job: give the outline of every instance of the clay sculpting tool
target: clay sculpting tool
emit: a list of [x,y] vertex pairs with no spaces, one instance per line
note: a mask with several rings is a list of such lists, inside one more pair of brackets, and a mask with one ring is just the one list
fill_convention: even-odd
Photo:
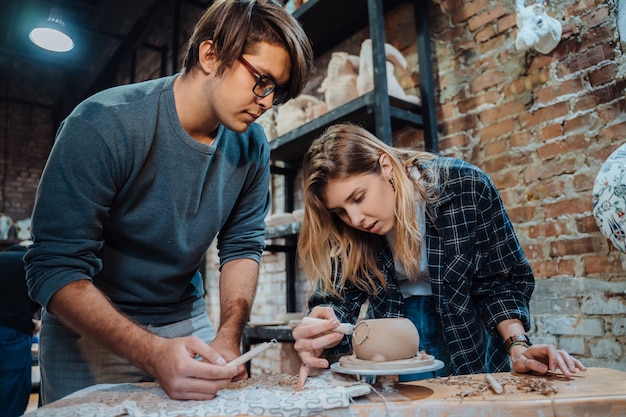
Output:
[[272,339],[271,341],[262,343],[257,346],[249,351],[243,354],[239,357],[233,360],[225,365],[229,367],[243,365],[254,357],[266,350],[270,347],[278,343],[276,339]]
[[485,377],[486,381],[496,394],[500,394],[503,392],[503,388],[493,376],[489,374],[486,374]]
[[[352,335],[354,331],[355,325],[348,323],[340,323],[338,327],[334,328],[332,331],[342,333],[346,335]],[[328,320],[324,319],[310,317],[304,317],[302,320],[302,325],[308,325],[323,322]]]

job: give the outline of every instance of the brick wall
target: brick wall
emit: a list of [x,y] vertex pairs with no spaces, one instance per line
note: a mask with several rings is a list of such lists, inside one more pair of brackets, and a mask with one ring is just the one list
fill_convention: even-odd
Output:
[[25,67],[17,64],[8,56],[0,54],[0,212],[11,217],[15,221],[30,217],[34,202],[36,188],[48,154],[51,148],[59,118],[55,98],[59,96],[62,80],[61,74],[53,69],[38,67]]
[[484,0],[465,2],[452,0],[431,2],[431,29],[435,51],[439,91],[441,146],[443,153],[464,158],[486,170],[497,185],[538,280],[531,304],[533,315],[533,337],[536,341],[555,343],[581,357],[587,365],[626,369],[624,320],[626,316],[626,256],[611,246],[599,231],[591,212],[591,193],[595,177],[606,157],[624,142],[626,129],[624,81],[625,62],[617,31],[617,12],[613,1],[552,1],[547,13],[563,23],[563,37],[557,48],[547,56],[531,51],[516,51],[514,44],[517,31],[513,3]]

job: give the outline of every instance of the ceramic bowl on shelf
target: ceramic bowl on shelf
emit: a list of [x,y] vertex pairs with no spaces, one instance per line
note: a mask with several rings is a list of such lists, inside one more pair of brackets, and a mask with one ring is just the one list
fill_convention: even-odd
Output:
[[603,235],[612,243],[614,247],[623,252],[626,252],[626,143],[615,150],[607,159],[603,164],[595,180],[592,195],[592,212],[598,226]]

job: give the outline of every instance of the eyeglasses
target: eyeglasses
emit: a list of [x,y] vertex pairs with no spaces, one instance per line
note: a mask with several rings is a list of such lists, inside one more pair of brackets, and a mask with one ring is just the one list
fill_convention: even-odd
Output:
[[277,105],[284,104],[288,99],[289,91],[284,87],[278,86],[275,80],[269,76],[265,75],[258,70],[246,60],[241,55],[238,59],[247,69],[257,77],[255,84],[252,91],[257,96],[263,98],[274,92],[273,102],[272,100],[273,105]]

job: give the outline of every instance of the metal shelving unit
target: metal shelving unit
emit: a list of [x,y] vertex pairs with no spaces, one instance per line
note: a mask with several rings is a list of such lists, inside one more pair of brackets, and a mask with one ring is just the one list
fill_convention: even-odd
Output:
[[[410,126],[424,130],[425,150],[438,152],[436,113],[434,95],[434,80],[432,67],[427,4],[427,0],[353,0],[347,1],[325,0],[310,0],[294,12],[313,43],[315,57],[330,51],[340,41],[368,26],[372,42],[374,65],[374,90],[279,137],[270,142],[271,159],[274,164],[280,160],[282,167],[272,166],[272,173],[285,176],[285,213],[294,210],[294,180],[304,154],[314,139],[320,135],[325,128],[335,123],[347,121],[358,123],[389,144],[392,144],[392,133],[394,129]],[[384,17],[388,11],[408,2],[413,5],[415,21],[421,104],[417,105],[387,95]],[[267,239],[283,238],[285,244],[268,245],[266,249],[276,252],[285,252],[288,264],[286,268],[287,282],[287,312],[295,312],[296,246],[300,223],[272,227],[267,230]],[[265,336],[263,328],[255,328],[254,339],[259,340]]]

